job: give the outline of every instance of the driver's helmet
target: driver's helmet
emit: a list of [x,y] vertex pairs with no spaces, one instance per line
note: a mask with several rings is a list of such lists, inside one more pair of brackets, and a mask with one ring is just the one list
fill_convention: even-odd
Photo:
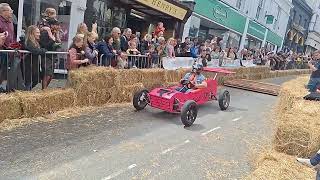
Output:
[[203,65],[198,63],[196,65],[195,63],[192,67],[192,72],[201,72],[203,69]]

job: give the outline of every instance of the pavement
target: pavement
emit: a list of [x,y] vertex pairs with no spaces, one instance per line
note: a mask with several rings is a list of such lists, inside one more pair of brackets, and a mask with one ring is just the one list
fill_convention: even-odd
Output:
[[[274,131],[270,118],[271,111],[277,101],[277,97],[230,88],[226,88],[231,92],[231,104],[229,110],[221,112],[217,102],[210,102],[200,107],[198,117],[194,125],[188,128],[184,128],[180,120],[180,116],[148,108],[136,113],[131,106],[110,108],[78,117],[63,119],[47,123],[35,123],[9,131],[0,133],[0,180],[15,179],[52,179],[60,180],[71,179],[80,180],[84,179],[93,180],[124,179],[166,179],[170,180],[189,179],[193,180],[206,179],[240,179],[250,173],[253,156],[253,149],[269,142]],[[294,77],[287,77],[264,80],[266,82],[280,84]]]

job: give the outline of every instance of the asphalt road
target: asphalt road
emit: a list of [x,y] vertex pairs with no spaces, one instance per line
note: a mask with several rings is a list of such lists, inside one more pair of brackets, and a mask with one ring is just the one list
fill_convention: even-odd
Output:
[[[251,169],[252,149],[258,144],[264,144],[271,138],[273,131],[272,124],[269,119],[271,110],[276,103],[277,97],[229,88],[231,95],[231,107],[225,112],[220,111],[217,102],[211,102],[200,107],[198,117],[194,125],[189,128],[184,128],[179,116],[148,108],[140,112],[135,112],[131,106],[119,108],[112,108],[75,118],[60,120],[49,123],[36,123],[7,132],[0,133],[0,180],[13,179],[73,179],[77,180],[86,179],[102,180],[115,179],[170,179],[174,180],[183,179],[240,179],[248,174]],[[293,77],[265,80],[268,82],[279,84]]]

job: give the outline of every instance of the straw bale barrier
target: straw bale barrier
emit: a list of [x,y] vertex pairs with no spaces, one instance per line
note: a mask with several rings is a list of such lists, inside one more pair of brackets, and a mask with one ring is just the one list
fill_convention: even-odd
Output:
[[320,102],[315,102],[303,100],[303,95],[304,97],[308,93],[305,87],[308,81],[308,76],[304,76],[288,82],[283,85],[280,93],[280,97],[279,102],[277,106],[277,110],[276,121],[278,125],[274,141],[274,145],[276,150],[287,154],[292,155],[307,157],[318,151],[320,144],[320,121],[318,115],[320,108]]
[[4,94],[5,95],[0,95],[0,122],[1,122],[6,119],[11,119],[20,118],[22,115],[22,110],[20,102],[20,99],[14,94],[10,95]]
[[297,163],[294,157],[281,153],[274,151],[269,151],[260,154],[255,161],[255,169],[249,176],[243,179],[250,180],[305,180],[311,180],[315,179],[315,173],[312,169]]
[[50,90],[31,92],[21,92],[17,93],[17,95],[20,100],[22,111],[23,118],[24,117],[35,117],[53,113],[62,110],[69,108],[74,107],[75,95],[74,90],[72,89],[53,89],[55,90]]
[[[85,67],[69,72],[68,77],[67,90],[51,90],[40,92],[21,92],[8,95],[1,95],[1,101],[0,109],[2,113],[0,116],[0,122],[4,119],[10,119],[15,118],[40,116],[75,106],[79,107],[98,106],[110,103],[121,103],[131,101],[133,93],[143,88],[151,89],[156,87],[165,86],[177,85],[180,80],[190,69],[167,70],[161,69],[129,69],[122,70],[103,67]],[[223,76],[218,76],[218,82],[221,86],[225,80],[234,79],[258,79],[285,75],[285,73],[279,72],[271,72],[269,67],[260,66],[254,67],[226,68],[235,72],[235,75]],[[290,73],[298,74],[311,72],[308,70],[290,70]],[[204,72],[204,75],[208,78],[213,78],[216,73]]]
[[[118,82],[116,78],[119,77],[120,72],[115,70],[111,68],[99,67],[91,67],[89,68],[81,68],[81,69],[69,72],[68,86],[74,90],[76,95],[76,105],[80,107],[87,106],[96,106],[106,104],[110,100],[112,92],[114,92],[112,88]],[[125,81],[127,79],[124,79],[124,83]]]

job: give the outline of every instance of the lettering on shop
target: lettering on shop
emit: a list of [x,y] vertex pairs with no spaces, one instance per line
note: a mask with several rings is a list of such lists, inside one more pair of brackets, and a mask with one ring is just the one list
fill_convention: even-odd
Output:
[[160,0],[152,0],[152,4],[155,6],[160,8],[170,13],[171,15],[171,13],[175,14],[177,13],[177,9],[172,6],[171,6],[168,4],[167,4]]
[[171,16],[179,19],[182,20],[184,19],[188,11],[187,10],[175,5],[168,2],[164,0],[135,0],[145,5],[153,8],[159,11],[167,14]]

